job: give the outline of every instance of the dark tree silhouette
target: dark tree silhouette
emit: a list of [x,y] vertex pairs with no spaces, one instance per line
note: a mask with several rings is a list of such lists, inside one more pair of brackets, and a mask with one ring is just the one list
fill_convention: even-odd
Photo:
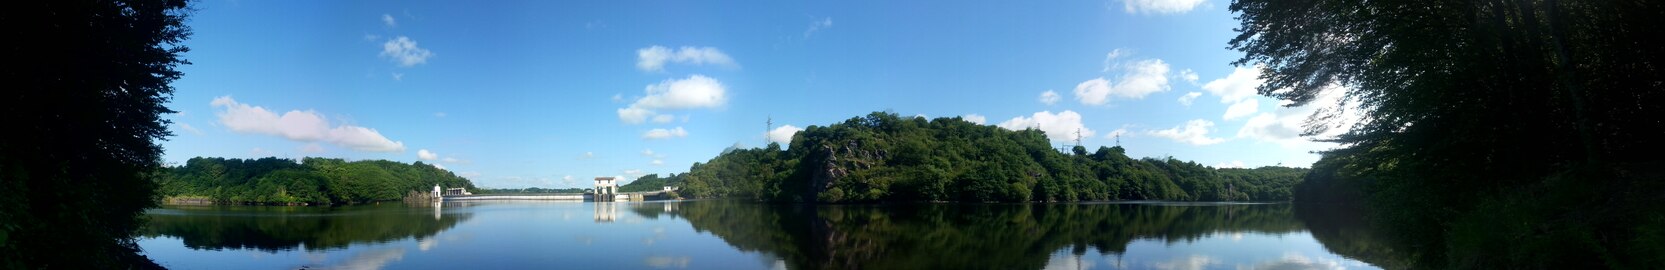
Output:
[[157,267],[138,253],[133,239],[143,210],[155,204],[154,185],[148,178],[157,168],[162,150],[156,142],[170,135],[161,114],[173,112],[164,106],[174,89],[168,84],[182,75],[174,67],[189,63],[178,56],[188,49],[179,44],[191,33],[183,23],[188,10],[186,0],[139,1],[66,1],[16,1],[0,12],[0,25],[8,41],[2,45],[6,61],[3,81],[9,84],[0,95],[7,104],[0,107],[7,128],[0,135],[0,226],[0,268],[112,269]]
[[[1665,144],[1665,55],[1665,1],[1630,1],[1483,0],[1479,1],[1237,0],[1230,6],[1242,23],[1230,46],[1247,54],[1234,64],[1265,67],[1260,93],[1304,106],[1329,91],[1345,91],[1344,109],[1360,109],[1364,120],[1334,139],[1347,148],[1327,153],[1301,190],[1318,192],[1319,187],[1358,187],[1379,216],[1416,253],[1423,268],[1641,268],[1665,264],[1665,239],[1659,229],[1665,222],[1660,152]],[[1310,118],[1308,135],[1335,126],[1336,110],[1323,110]],[[1319,199],[1327,194],[1306,194],[1297,197]]]

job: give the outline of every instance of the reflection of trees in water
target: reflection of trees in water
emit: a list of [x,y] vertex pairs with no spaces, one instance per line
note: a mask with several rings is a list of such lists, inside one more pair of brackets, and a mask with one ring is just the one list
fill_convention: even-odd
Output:
[[1330,252],[1386,269],[1411,269],[1412,262],[1404,251],[1396,251],[1388,240],[1388,236],[1372,228],[1363,215],[1364,208],[1358,205],[1336,204],[1330,205],[1297,203],[1295,214],[1309,229],[1312,236]]
[[741,250],[767,252],[781,257],[793,268],[892,268],[915,269],[1013,268],[1036,269],[1043,267],[1053,252],[1067,248],[1079,255],[1091,248],[1105,254],[1121,254],[1134,239],[1158,239],[1171,242],[1195,240],[1215,233],[1234,232],[1285,233],[1303,231],[1303,227],[1287,204],[1259,205],[1176,206],[1123,204],[1035,204],[1017,205],[949,204],[848,206],[769,205],[722,201],[681,202],[674,211],[665,211],[653,204],[631,209],[644,216],[670,215],[684,217],[699,231],[712,233]]
[[409,238],[427,238],[452,227],[472,217],[472,213],[446,213],[436,216],[434,209],[411,207],[394,204],[329,208],[323,207],[255,207],[221,206],[168,208],[156,210],[147,215],[150,222],[139,232],[146,237],[168,236],[181,238],[186,247],[193,249],[255,249],[269,252],[295,249],[304,246],[308,250],[342,248],[355,243],[386,242]]

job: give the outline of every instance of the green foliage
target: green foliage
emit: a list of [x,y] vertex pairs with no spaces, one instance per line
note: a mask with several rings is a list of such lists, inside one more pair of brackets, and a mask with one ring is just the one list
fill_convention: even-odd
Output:
[[170,135],[162,115],[174,112],[165,107],[174,90],[169,84],[182,75],[175,67],[189,63],[178,57],[188,49],[180,44],[191,34],[184,22],[189,4],[182,0],[133,1],[70,0],[15,2],[0,11],[0,25],[5,25],[7,40],[0,52],[9,60],[0,80],[7,83],[0,98],[8,103],[0,109],[6,117],[6,132],[0,133],[0,189],[6,192],[0,199],[0,269],[107,269],[160,267],[137,253],[133,232],[140,227],[142,210],[156,205],[150,174],[158,165],[162,148],[155,143]]
[[661,191],[666,186],[673,186],[683,181],[683,175],[672,174],[666,177],[661,177],[657,174],[647,174],[629,183],[619,187],[619,192],[642,192]]
[[1278,201],[1292,199],[1292,187],[1302,179],[1306,169],[1267,167],[1255,169],[1219,169],[1173,159],[1131,159],[1121,147],[1102,147],[1090,154],[1081,146],[1067,154],[1054,150],[1043,132],[1034,129],[1015,131],[967,122],[957,118],[924,119],[877,112],[827,127],[811,126],[793,137],[791,149],[782,150],[778,144],[756,149],[731,149],[703,164],[697,162],[681,180],[668,182],[683,188],[683,194],[699,198],[732,197],[781,202],[812,202],[939,201],[992,202],[1128,200],[1237,201]]
[[1237,0],[1230,7],[1241,19],[1240,34],[1230,45],[1247,54],[1236,64],[1257,64],[1267,68],[1258,92],[1302,105],[1341,90],[1347,98],[1341,107],[1319,110],[1307,133],[1322,133],[1343,110],[1360,110],[1363,120],[1333,139],[1347,147],[1325,154],[1297,195],[1304,201],[1362,199],[1374,220],[1392,232],[1400,250],[1412,252],[1416,268],[1644,268],[1661,265],[1660,242],[1637,242],[1632,239],[1656,239],[1657,230],[1645,226],[1665,214],[1665,197],[1659,196],[1661,174],[1658,153],[1665,148],[1665,123],[1658,120],[1665,112],[1665,43],[1660,18],[1665,18],[1665,1],[1454,1],[1450,2],[1333,0],[1299,1]]
[[420,161],[410,164],[381,160],[347,162],[341,159],[307,158],[298,163],[293,160],[272,157],[250,160],[200,157],[188,160],[184,165],[163,168],[157,178],[160,194],[166,197],[185,197],[208,198],[217,203],[242,204],[341,204],[399,200],[409,191],[429,192],[435,184],[445,188],[466,188],[472,191],[477,190],[469,180]]

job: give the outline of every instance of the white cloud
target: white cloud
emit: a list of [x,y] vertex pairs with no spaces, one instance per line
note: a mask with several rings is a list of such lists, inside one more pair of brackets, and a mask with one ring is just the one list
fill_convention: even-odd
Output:
[[1237,133],[1237,137],[1277,143],[1286,147],[1309,150],[1321,150],[1335,145],[1331,143],[1319,143],[1300,136],[1306,129],[1306,120],[1315,113],[1340,113],[1335,116],[1334,123],[1319,123],[1331,128],[1316,136],[1320,138],[1334,137],[1343,133],[1354,124],[1363,121],[1358,109],[1350,107],[1343,108],[1342,102],[1346,100],[1345,93],[1347,89],[1336,86],[1331,86],[1322,90],[1312,102],[1302,107],[1279,107],[1270,112],[1261,113],[1248,119]]
[[439,159],[439,155],[426,149],[420,149],[417,153],[419,159],[431,161]]
[[1121,137],[1132,137],[1133,134],[1128,130],[1126,124],[1124,126],[1115,130],[1108,132],[1104,138],[1109,139],[1118,139]]
[[383,14],[381,17],[382,22],[387,26],[390,27],[396,27],[397,23],[394,17],[388,14]]
[[592,152],[586,152],[581,155],[580,156],[578,159],[590,159],[595,157],[594,153]]
[[658,110],[690,109],[703,108],[716,108],[725,105],[727,100],[726,89],[721,83],[714,79],[700,75],[692,75],[685,79],[670,79],[657,84],[647,85],[644,90],[647,96],[639,98],[627,107],[618,109],[618,115],[621,121],[631,124],[640,124],[651,118],[657,122],[660,118],[656,117]]
[[1061,100],[1061,96],[1056,92],[1052,90],[1047,90],[1040,95],[1038,99],[1042,104],[1052,105]]
[[1179,103],[1185,106],[1189,106],[1193,104],[1195,100],[1203,94],[1200,92],[1189,92],[1178,99]]
[[1247,68],[1241,67],[1235,68],[1233,72],[1227,76],[1223,78],[1213,80],[1203,85],[1202,88],[1212,94],[1220,97],[1221,103],[1230,103],[1246,99],[1250,99],[1257,95],[1256,88],[1264,82],[1260,79],[1262,69],[1258,66]]
[[674,121],[676,117],[674,115],[666,114],[661,114],[653,117],[652,120],[653,123],[659,123],[661,124],[666,123],[670,123]]
[[658,156],[653,150],[649,149],[644,149],[641,153],[642,156],[647,157],[656,157]]
[[685,137],[689,134],[681,127],[677,127],[673,129],[652,129],[645,133],[642,137],[645,139],[666,139],[674,137]]
[[1019,116],[998,124],[997,126],[1011,130],[1021,130],[1038,127],[1041,131],[1045,132],[1052,141],[1072,141],[1076,139],[1078,130],[1081,137],[1090,137],[1096,135],[1095,131],[1084,127],[1081,115],[1068,109],[1057,114],[1045,111],[1035,113],[1030,117]]
[[391,77],[396,81],[402,81],[402,79],[405,74],[396,72],[392,72],[394,73],[391,73]]
[[433,53],[426,49],[418,47],[417,42],[405,36],[399,36],[385,42],[380,56],[388,58],[399,64],[402,67],[409,67],[426,63],[427,59],[433,56]]
[[1223,116],[1222,116],[1224,120],[1232,120],[1251,115],[1258,111],[1258,101],[1255,99],[1245,99],[1229,106]]
[[183,130],[196,135],[203,135],[203,132],[189,124],[180,122],[175,124],[180,130]]
[[785,144],[790,143],[794,135],[798,132],[804,129],[790,125],[783,125],[767,132],[765,135],[769,141]]
[[449,171],[449,169],[440,164],[434,163],[429,163],[429,165],[442,170],[445,170]]
[[1126,63],[1122,66],[1117,67],[1127,69],[1114,83],[1102,77],[1089,80],[1078,84],[1073,92],[1080,103],[1087,105],[1102,105],[1108,102],[1111,96],[1130,99],[1140,99],[1152,93],[1165,91],[1169,90],[1168,74],[1170,69],[1169,65],[1159,59],[1148,59]]
[[652,46],[637,50],[638,57],[637,68],[644,71],[662,71],[666,62],[682,64],[699,65],[708,64],[729,67],[738,67],[732,58],[714,47],[698,47],[684,46],[674,51],[662,46]]
[[455,164],[459,163],[466,164],[471,163],[471,162],[467,160],[463,160],[452,157],[445,157],[441,159],[442,162]]
[[962,119],[969,122],[981,125],[986,123],[986,117],[978,114],[967,114],[962,116]]
[[1257,88],[1264,81],[1260,79],[1261,66],[1247,68],[1240,67],[1235,69],[1232,73],[1223,78],[1213,80],[1203,85],[1202,88],[1212,94],[1219,97],[1221,103],[1230,105],[1222,118],[1227,121],[1251,115],[1258,112]]
[[1225,162],[1219,163],[1214,165],[1214,167],[1219,168],[1245,168],[1245,164],[1239,160],[1234,160],[1230,162]]
[[1135,13],[1142,14],[1175,14],[1188,12],[1200,5],[1204,3],[1204,0],[1124,0],[1124,11],[1131,14]]
[[651,161],[650,164],[654,166],[663,166],[664,164],[665,163],[661,160],[659,159],[655,159]]
[[1102,72],[1109,72],[1113,69],[1117,67],[1117,65],[1114,60],[1123,56],[1130,55],[1130,52],[1126,52],[1121,49],[1115,49],[1109,52],[1108,52],[1104,60]]
[[220,96],[211,102],[211,106],[222,109],[217,112],[221,124],[234,132],[249,134],[259,134],[279,136],[295,141],[308,142],[325,142],[348,148],[362,151],[385,152],[400,152],[406,150],[402,142],[392,141],[381,135],[377,130],[358,126],[342,124],[330,129],[327,119],[315,111],[292,110],[280,116],[262,107],[239,103],[228,96]]
[[833,22],[831,18],[827,17],[820,20],[813,21],[805,32],[804,31],[803,37],[806,39],[810,38],[812,34],[820,30],[831,28],[833,26]]
[[1208,137],[1208,134],[1215,124],[1210,121],[1201,119],[1189,120],[1185,125],[1169,129],[1163,130],[1147,131],[1148,134],[1159,137],[1168,138],[1180,142],[1198,146],[1215,144],[1225,141],[1221,138]]
[[1179,77],[1187,82],[1192,84],[1196,84],[1200,79],[1199,75],[1190,69],[1184,69],[1179,72]]
[[1185,257],[1174,257],[1168,261],[1151,263],[1150,269],[1173,270],[1190,270],[1209,269],[1211,265],[1223,264],[1217,259],[1202,255],[1192,255]]

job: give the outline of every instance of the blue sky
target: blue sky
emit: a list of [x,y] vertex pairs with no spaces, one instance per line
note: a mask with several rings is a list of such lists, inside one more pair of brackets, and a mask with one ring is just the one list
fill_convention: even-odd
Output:
[[[830,124],[878,110],[934,117],[966,116],[989,125],[1017,128],[1040,126],[1062,146],[1080,129],[1088,148],[1115,144],[1116,133],[1132,157],[1174,157],[1215,166],[1310,165],[1318,156],[1307,152],[1331,147],[1296,136],[1310,108],[1282,108],[1276,100],[1253,95],[1258,69],[1229,65],[1242,54],[1225,48],[1236,23],[1222,0],[1134,0],[1042,2],[978,1],[953,3],[900,1],[594,2],[554,1],[209,1],[199,2],[189,23],[194,33],[173,101],[174,137],[164,143],[166,162],[179,163],[196,156],[248,158],[311,156],[437,163],[486,187],[582,187],[593,177],[680,173],[733,145],[753,147],[789,137],[794,128]],[[778,129],[766,133],[766,118]]]

